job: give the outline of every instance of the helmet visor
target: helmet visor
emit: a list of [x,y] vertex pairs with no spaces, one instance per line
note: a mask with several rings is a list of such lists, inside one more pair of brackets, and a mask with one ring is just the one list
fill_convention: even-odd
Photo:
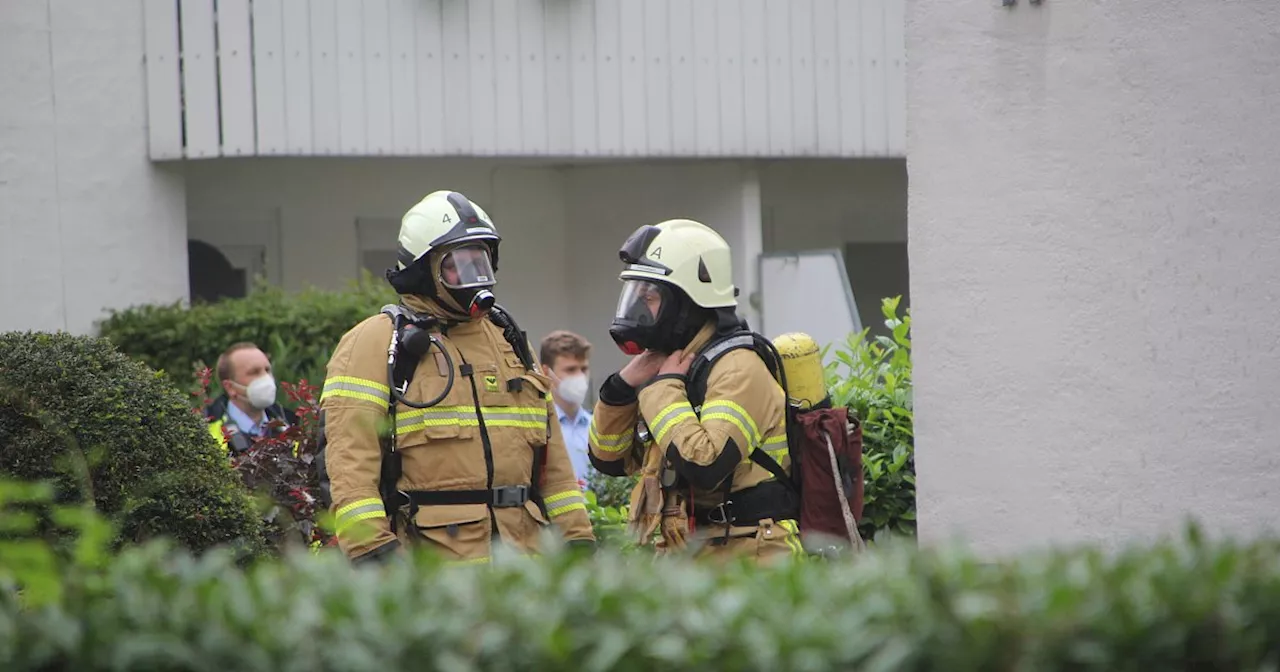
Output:
[[631,323],[637,326],[652,326],[657,324],[663,306],[670,299],[669,292],[660,284],[643,280],[625,279],[615,315],[615,319]]
[[479,287],[490,287],[496,284],[487,246],[478,243],[459,247],[445,253],[440,265],[440,281],[446,288],[459,289]]

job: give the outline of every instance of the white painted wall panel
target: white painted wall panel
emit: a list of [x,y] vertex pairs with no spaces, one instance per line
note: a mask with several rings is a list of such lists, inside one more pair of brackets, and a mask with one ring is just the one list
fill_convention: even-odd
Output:
[[546,82],[545,28],[542,2],[531,2],[520,0],[518,20],[519,46],[518,56],[521,100],[521,125],[519,129],[520,141],[514,153],[528,155],[546,155],[548,146],[548,128]]
[[146,0],[143,6],[146,47],[146,68],[148,99],[147,115],[148,123],[149,156],[153,159],[175,159],[183,157],[183,147],[179,33],[174,27],[178,25],[177,4],[172,0]]
[[284,16],[282,0],[254,0],[252,7],[252,37],[253,65],[250,84],[253,88],[255,108],[257,153],[261,155],[277,155],[286,153],[288,142],[285,99],[286,93],[284,41]]
[[313,134],[312,43],[311,34],[312,28],[311,9],[306,0],[282,0],[282,10],[284,19],[283,34],[285,57],[284,75],[285,79],[285,117],[288,153],[295,155],[307,155],[313,153]]
[[219,0],[217,7],[217,52],[222,154],[228,156],[248,156],[256,154],[252,40],[249,0]]
[[442,25],[442,0],[419,0],[415,20],[416,77],[417,85],[419,151],[422,155],[442,155],[445,144],[444,112],[446,103],[443,82],[444,63],[446,56],[443,46]]
[[[799,17],[794,13],[793,0],[765,0],[764,15],[765,35],[760,43],[767,58],[767,88],[758,104],[767,109],[768,121],[768,132],[767,155],[786,156],[793,153],[792,104],[792,83],[791,61],[792,55],[791,22]],[[748,103],[753,102],[749,96]]]
[[622,153],[623,143],[622,80],[620,37],[621,13],[621,0],[596,0],[594,15],[595,21],[596,59],[597,116],[598,130],[596,154],[617,155]]
[[711,18],[717,30],[717,73],[719,104],[719,155],[736,156],[745,154],[747,136],[745,98],[743,32],[742,12],[740,8],[740,0],[717,0],[716,14]]
[[[496,130],[474,129],[477,137],[477,154],[519,154],[521,126],[521,108],[519,24],[519,0],[492,0],[492,18],[473,22],[473,28],[485,35],[485,41],[492,40],[495,77],[487,77],[477,71],[477,86],[496,86],[496,91],[487,101],[477,93],[475,99],[478,105],[495,106],[492,101],[496,99]],[[484,6],[487,0],[480,0],[473,7],[473,11]],[[473,67],[484,67],[484,63],[473,60]],[[477,118],[483,118],[484,113],[477,109]],[[478,151],[482,142],[488,151]],[[477,55],[473,48],[473,59]]]
[[183,83],[186,130],[185,138],[187,156],[193,158],[215,157],[220,155],[220,132],[216,51],[213,0],[181,0],[180,15],[183,58]]
[[[436,103],[441,108],[443,136],[441,154],[456,155],[479,153],[477,145],[491,145],[493,133],[480,133],[480,143],[472,143],[472,118],[487,119],[485,110],[476,101],[484,100],[482,94],[485,87],[491,86],[492,79],[484,79],[485,69],[474,67],[471,49],[472,34],[482,38],[492,26],[484,21],[469,19],[473,11],[477,16],[492,4],[492,0],[477,0],[473,2],[460,2],[456,0],[442,0],[441,5],[441,39],[444,61],[443,74],[436,95]],[[480,51],[491,60],[491,52]],[[473,99],[473,87],[477,89]],[[478,125],[482,131],[486,126]]]
[[644,96],[647,133],[647,154],[651,156],[664,156],[672,154],[672,124],[671,91],[674,83],[670,57],[672,53],[669,18],[668,1],[655,2],[643,2],[644,76],[644,87],[640,90]]
[[[183,58],[190,63],[180,89],[186,94],[184,155],[190,158],[253,154],[554,156],[703,157],[828,157],[903,156],[905,145],[904,0],[228,0],[215,20],[212,0],[172,0],[192,9],[179,18],[167,0],[151,0],[144,13],[160,32],[149,38],[155,57],[149,61],[156,158],[175,157],[173,111],[182,98],[163,59],[172,59],[181,21]],[[163,36],[164,24],[171,22],[174,38]]]
[[573,67],[572,49],[570,37],[571,21],[571,7],[569,2],[546,3],[545,10],[545,42],[547,143],[546,154],[552,156],[568,156],[572,154],[573,140],[572,118],[573,100],[571,84]]
[[[671,0],[668,19],[670,47],[670,71],[669,104],[671,117],[672,154],[687,156],[697,154],[700,116],[697,105],[698,69],[696,62],[695,48],[701,36],[694,29],[695,12],[695,0]],[[712,7],[711,3],[702,0],[700,4]]]
[[646,102],[645,74],[646,64],[644,6],[653,0],[620,0],[619,25],[620,36],[619,41],[621,75],[620,84],[621,89],[622,151],[624,155],[635,157],[647,155],[648,120]]
[[418,4],[415,0],[390,0],[389,11],[389,37],[391,104],[391,129],[392,153],[400,155],[415,155],[419,152],[416,38],[416,8]]
[[339,129],[340,153],[347,155],[362,155],[368,153],[366,102],[368,98],[368,77],[364,66],[365,60],[363,27],[367,18],[361,3],[354,0],[339,0],[336,4],[336,28]]
[[880,156],[888,153],[888,122],[884,104],[887,92],[887,79],[883,49],[885,42],[884,29],[884,2],[862,2],[861,7],[861,55],[863,79],[859,94],[864,112],[863,130],[865,150],[869,156]]
[[570,41],[573,58],[571,89],[572,100],[573,154],[580,156],[588,156],[598,152],[600,148],[598,118],[598,111],[603,101],[597,98],[597,57],[595,24],[596,0],[569,0],[570,16]]
[[337,25],[337,0],[308,0],[310,8],[310,32],[312,89],[312,137],[313,153],[319,155],[342,155],[340,129],[340,104]]
[[365,85],[364,90],[367,154],[384,155],[392,153],[393,143],[390,38],[389,11],[388,0],[363,0],[363,49]]
[[817,102],[816,81],[815,44],[818,28],[815,24],[815,0],[791,0],[789,4],[790,20],[790,36],[789,55],[791,94],[788,98],[790,102],[791,124],[790,146],[793,154],[812,155],[818,151],[816,106]]
[[693,42],[694,63],[693,67],[694,85],[693,99],[689,103],[693,108],[695,117],[696,141],[695,154],[701,156],[713,156],[719,153],[721,145],[721,76],[719,70],[720,51],[718,51],[720,27],[716,22],[717,2],[710,0],[689,0],[692,5],[691,33],[698,36]]

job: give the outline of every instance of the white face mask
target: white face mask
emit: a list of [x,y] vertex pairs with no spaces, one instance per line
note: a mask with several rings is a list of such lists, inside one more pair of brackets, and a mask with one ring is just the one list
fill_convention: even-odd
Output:
[[252,381],[248,386],[244,386],[249,403],[258,410],[264,410],[271,406],[275,403],[277,394],[276,382],[271,374],[266,374]]
[[589,386],[588,381],[586,376],[582,374],[575,374],[559,379],[558,392],[561,398],[566,402],[573,405],[581,406],[586,398]]

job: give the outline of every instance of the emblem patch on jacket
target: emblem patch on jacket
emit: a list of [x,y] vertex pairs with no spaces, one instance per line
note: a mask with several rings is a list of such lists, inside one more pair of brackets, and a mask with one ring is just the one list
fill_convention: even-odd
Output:
[[488,392],[499,392],[498,380],[497,376],[491,375],[487,375],[484,377],[485,387]]

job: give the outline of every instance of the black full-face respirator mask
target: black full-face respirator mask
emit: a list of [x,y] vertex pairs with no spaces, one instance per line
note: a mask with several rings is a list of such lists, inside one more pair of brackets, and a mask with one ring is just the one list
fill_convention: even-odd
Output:
[[669,353],[687,346],[708,318],[706,311],[695,304],[681,291],[666,283],[636,279],[626,279],[609,332],[611,337],[621,350],[628,355],[638,355],[647,350]]
[[387,280],[399,294],[418,295],[436,300],[444,310],[461,320],[481,318],[495,306],[496,298],[492,290],[497,282],[490,254],[492,248],[486,243],[477,241],[451,247],[438,254],[429,253],[411,262],[402,270],[391,269],[387,273]]

